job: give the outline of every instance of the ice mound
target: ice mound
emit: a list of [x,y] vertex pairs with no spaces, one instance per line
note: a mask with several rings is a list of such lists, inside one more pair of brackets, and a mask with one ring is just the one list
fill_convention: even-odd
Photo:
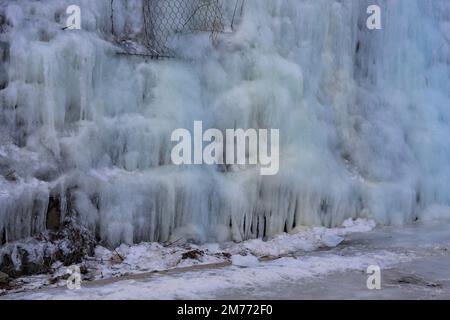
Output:
[[[76,216],[96,237],[110,246],[147,242],[169,242],[194,243],[240,241],[291,232],[300,226],[335,227],[350,218],[371,218],[382,224],[399,225],[414,221],[426,206],[450,204],[450,175],[449,44],[450,8],[448,0],[354,0],[350,1],[330,0],[247,0],[241,20],[233,33],[221,35],[212,43],[208,33],[173,39],[178,59],[157,61],[117,55],[116,38],[138,41],[142,36],[142,1],[101,1],[79,0],[18,0],[0,2],[0,244],[38,234],[48,227],[50,199],[56,199],[60,222],[68,215]],[[176,128],[191,128],[195,120],[202,121],[207,128],[280,129],[280,173],[273,177],[260,177],[258,168],[251,166],[173,166],[170,159],[170,135]],[[66,7],[76,3],[82,8],[82,30],[64,30]],[[383,30],[373,31],[365,28],[368,4],[378,4],[382,8]],[[335,245],[340,239],[325,235],[328,245]],[[233,11],[234,1],[224,1],[226,11]],[[292,247],[307,246],[299,236]],[[116,21],[110,22],[113,9]]]

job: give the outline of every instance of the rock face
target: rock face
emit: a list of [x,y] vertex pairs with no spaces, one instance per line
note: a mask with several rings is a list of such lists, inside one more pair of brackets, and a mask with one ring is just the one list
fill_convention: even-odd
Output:
[[[41,234],[37,237],[7,244],[0,250],[0,271],[13,278],[27,275],[31,275],[49,272],[53,263],[59,261],[68,266],[81,262],[82,258],[89,255],[93,255],[96,242],[93,236],[84,228],[79,225],[72,219],[66,219],[60,231],[54,232],[49,231]],[[0,282],[2,282],[3,277],[0,277]]]

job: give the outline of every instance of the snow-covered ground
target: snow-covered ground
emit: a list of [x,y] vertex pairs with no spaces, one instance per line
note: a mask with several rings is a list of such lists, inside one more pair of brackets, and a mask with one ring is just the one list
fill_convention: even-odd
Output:
[[[94,257],[86,258],[84,262],[78,266],[86,271],[83,277],[89,280],[96,280],[116,278],[168,270],[176,270],[201,265],[214,266],[218,264],[230,264],[240,266],[258,265],[259,260],[271,260],[302,252],[306,252],[328,247],[335,247],[341,243],[346,235],[354,233],[369,231],[375,227],[375,223],[370,220],[361,219],[353,220],[349,219],[339,228],[330,229],[321,227],[310,228],[306,227],[298,228],[289,234],[282,234],[265,241],[257,239],[240,243],[207,244],[203,245],[187,244],[181,246],[174,244],[165,246],[158,243],[143,243],[131,246],[123,244],[114,250],[109,250],[101,246],[96,248]],[[12,283],[14,288],[11,292],[36,289],[48,286],[58,287],[66,285],[67,269],[60,263],[55,263],[51,274],[19,278]]]
[[[149,273],[139,278],[129,279],[125,278],[106,281],[83,282],[80,290],[70,290],[64,287],[56,288],[47,288],[6,295],[4,299],[214,299],[218,298],[237,299],[262,298],[266,299],[329,298],[450,298],[450,241],[449,224],[433,224],[407,227],[399,229],[384,227],[373,230],[370,223],[360,221],[347,228],[332,230],[310,230],[289,236],[285,235],[266,242],[250,241],[220,249],[231,254],[231,263],[220,266],[213,266],[200,270],[174,270],[170,273]],[[138,246],[118,249],[121,254],[127,254],[131,265],[135,264],[134,269],[122,265],[123,274],[134,271],[139,263],[144,269],[163,268],[164,264],[176,260],[177,253],[164,257],[164,249],[151,244],[143,244]],[[382,290],[374,292],[366,288],[366,268],[370,265],[380,265],[383,277]],[[325,234],[332,234],[337,237],[343,237],[342,245],[329,247],[321,241]],[[209,252],[206,256],[211,257],[220,250],[210,246],[197,248]],[[275,253],[282,256],[272,259],[260,259],[265,255]],[[191,261],[181,264],[185,266],[195,264]],[[211,258],[210,262],[216,262],[221,260]],[[352,232],[352,229],[368,232]]]

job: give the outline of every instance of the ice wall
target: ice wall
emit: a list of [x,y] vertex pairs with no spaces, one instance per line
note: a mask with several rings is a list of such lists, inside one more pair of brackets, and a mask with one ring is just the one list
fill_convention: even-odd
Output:
[[[304,225],[335,226],[352,217],[370,217],[383,224],[404,224],[420,218],[422,210],[431,205],[450,206],[450,77],[450,3],[446,0],[282,0],[246,0],[244,15],[235,33],[220,35],[213,45],[206,33],[179,37],[171,44],[179,55],[178,59],[157,61],[116,55],[113,39],[125,37],[138,42],[142,37],[141,0],[113,1],[114,26],[111,22],[111,0],[62,0],[0,0],[0,238],[3,243],[44,231],[48,224],[52,199],[58,199],[59,219],[74,214],[102,240],[111,244],[145,241],[226,241],[268,236]],[[195,166],[177,167],[170,164],[171,132],[178,128],[192,129],[194,120],[202,120],[205,126],[219,128],[280,128],[280,174],[261,178],[258,168],[250,166]],[[83,31],[63,31],[66,7],[73,3],[81,5]],[[376,3],[382,8],[383,30],[371,31],[365,27],[368,5]],[[233,11],[234,1],[225,1],[226,11]]]

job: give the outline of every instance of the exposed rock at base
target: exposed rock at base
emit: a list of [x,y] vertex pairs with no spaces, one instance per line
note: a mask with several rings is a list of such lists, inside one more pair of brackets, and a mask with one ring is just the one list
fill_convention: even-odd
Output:
[[83,257],[93,255],[96,244],[95,238],[88,230],[76,223],[74,219],[69,218],[64,221],[61,231],[48,231],[36,237],[7,244],[0,249],[0,272],[6,273],[9,277],[16,278],[22,276],[46,273],[50,271],[54,263],[60,261],[66,266],[76,264],[81,262]]
[[60,222],[61,220],[61,212],[60,208],[61,204],[59,197],[50,197],[49,200],[47,213],[46,226],[47,230],[56,231],[58,231],[61,226]]
[[182,254],[182,260],[191,259],[195,260],[199,258],[205,254],[204,251],[198,250],[193,250],[186,252]]

